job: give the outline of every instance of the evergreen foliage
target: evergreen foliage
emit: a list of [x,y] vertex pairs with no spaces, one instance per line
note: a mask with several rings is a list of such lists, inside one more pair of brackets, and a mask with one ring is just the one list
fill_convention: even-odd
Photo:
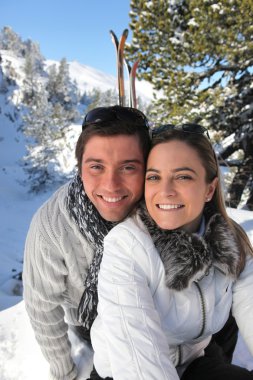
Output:
[[[130,60],[138,59],[142,77],[151,82],[156,90],[161,90],[162,96],[156,99],[153,113],[159,122],[170,122],[179,123],[185,121],[200,122],[211,129],[217,131],[217,138],[222,140],[233,133],[235,141],[221,152],[220,157],[235,167],[235,175],[229,190],[229,204],[233,207],[237,207],[240,202],[243,191],[248,188],[247,207],[253,210],[253,50],[253,0],[179,0],[175,1],[163,0],[131,0],[131,22],[130,26],[133,31],[132,43],[128,49]],[[231,160],[231,154],[241,152],[241,160]]]
[[[51,66],[48,74],[44,67],[46,62],[40,52],[39,45],[30,40],[23,42],[19,36],[9,27],[4,27],[0,34],[0,49],[7,50],[24,61],[23,68],[24,77],[22,85],[19,91],[22,96],[21,103],[19,107],[23,115],[23,119],[22,130],[27,137],[27,152],[24,158],[24,169],[27,174],[27,182],[29,183],[31,191],[36,192],[43,191],[50,184],[61,181],[64,176],[60,171],[57,158],[61,150],[68,146],[67,137],[71,123],[81,118],[77,110],[79,99],[77,85],[71,81],[67,62],[65,58],[61,60],[58,67]],[[7,93],[11,85],[18,87],[16,80],[20,81],[20,77],[9,62],[8,69],[5,66],[5,75],[0,65],[0,92]]]
[[26,164],[25,167],[32,191],[35,192],[43,191],[49,184],[61,179],[62,176],[57,165],[57,156],[64,147],[68,145],[67,136],[71,123],[81,117],[77,111],[78,97],[77,87],[70,80],[66,59],[63,58],[60,62],[58,70],[54,64],[50,69],[48,78],[45,83],[35,79],[38,74],[34,65],[30,63],[30,60],[26,61],[25,70],[25,83],[29,85],[30,92],[26,91],[24,101],[29,107],[23,118],[24,123],[23,130],[26,135],[30,138],[27,147],[27,154],[24,159]]

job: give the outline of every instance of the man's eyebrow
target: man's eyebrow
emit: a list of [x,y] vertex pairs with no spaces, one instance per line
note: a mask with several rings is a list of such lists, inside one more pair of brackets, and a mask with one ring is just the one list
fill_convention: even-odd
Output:
[[142,163],[143,161],[139,159],[130,159],[121,161],[123,163]]
[[[175,173],[182,171],[189,171],[195,173],[193,174],[197,174],[195,170],[189,167],[178,167],[180,168],[176,168],[171,171]],[[147,168],[146,172],[154,172],[158,173],[161,171],[157,169],[150,167],[152,168]]]
[[104,161],[101,159],[90,157],[89,157],[83,161],[86,163],[93,162],[101,163]]
[[[140,163],[144,162],[142,160],[133,158],[134,159],[130,159],[119,161],[119,164],[136,163]],[[103,163],[105,161],[103,160],[98,158],[88,157],[85,161],[84,159],[84,163],[95,162],[99,163]]]

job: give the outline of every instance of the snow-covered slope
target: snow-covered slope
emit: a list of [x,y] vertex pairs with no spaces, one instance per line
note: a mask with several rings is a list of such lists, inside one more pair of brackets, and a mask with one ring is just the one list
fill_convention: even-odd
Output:
[[[117,81],[116,76],[109,75],[102,72],[86,65],[80,63],[76,61],[68,62],[70,75],[73,80],[75,80],[81,93],[88,92],[95,88],[97,88],[104,92],[108,90],[117,90]],[[137,96],[141,97],[144,102],[150,102],[153,97],[153,90],[151,85],[149,82],[136,80],[136,88]],[[47,69],[50,65],[54,64],[57,66],[59,62],[48,60],[45,63]],[[129,82],[127,78],[127,74],[125,74],[125,83],[126,93],[129,85]],[[116,67],[115,70],[116,73]]]

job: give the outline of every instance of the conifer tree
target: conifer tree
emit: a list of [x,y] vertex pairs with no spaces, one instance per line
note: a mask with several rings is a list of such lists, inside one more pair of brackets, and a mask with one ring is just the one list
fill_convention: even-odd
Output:
[[156,90],[161,90],[161,97],[156,99],[154,110],[156,120],[163,122],[173,122],[177,123],[185,121],[202,122],[206,126],[218,132],[220,140],[233,134],[236,140],[232,150],[227,149],[221,152],[221,157],[228,161],[232,153],[242,151],[242,159],[236,162],[236,174],[229,190],[230,203],[233,207],[237,207],[241,199],[242,193],[247,186],[249,194],[247,204],[249,209],[253,209],[253,180],[252,176],[253,168],[253,143],[252,139],[253,127],[253,69],[253,23],[253,0],[223,0],[219,1],[209,0],[180,0],[176,1],[162,0],[132,0],[130,13],[133,36],[131,45],[129,49],[129,57],[132,61],[138,58],[140,62],[141,76],[151,82]]
[[34,94],[33,101],[30,105],[27,114],[23,117],[24,125],[23,129],[24,133],[28,138],[27,153],[24,159],[24,168],[28,176],[28,181],[32,192],[41,192],[49,185],[58,181],[61,181],[64,176],[59,173],[58,169],[57,156],[60,151],[69,144],[66,138],[70,123],[65,111],[62,106],[58,103],[54,105],[48,101],[48,93],[44,87],[40,86]]
[[15,32],[8,26],[6,26],[1,30],[0,35],[0,49],[7,50],[11,50],[16,53],[19,53],[21,50],[23,44],[21,39],[19,35]]

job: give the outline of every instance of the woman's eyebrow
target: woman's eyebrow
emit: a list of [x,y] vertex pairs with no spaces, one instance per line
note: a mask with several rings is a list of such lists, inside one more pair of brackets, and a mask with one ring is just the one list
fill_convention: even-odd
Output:
[[146,172],[150,172],[150,171],[158,173],[159,172],[161,172],[157,169],[152,168],[148,168],[147,167]]
[[[172,172],[174,172],[187,171],[194,172],[192,173],[196,174],[196,171],[193,169],[189,167],[180,167],[178,168],[172,169]],[[161,171],[157,169],[150,167],[152,168],[148,168],[147,167],[146,172],[152,172],[150,171],[158,173]]]
[[194,173],[195,175],[196,173],[197,172],[193,169],[189,167],[178,167],[180,168],[176,168],[171,171],[175,172],[184,171],[189,171]]

